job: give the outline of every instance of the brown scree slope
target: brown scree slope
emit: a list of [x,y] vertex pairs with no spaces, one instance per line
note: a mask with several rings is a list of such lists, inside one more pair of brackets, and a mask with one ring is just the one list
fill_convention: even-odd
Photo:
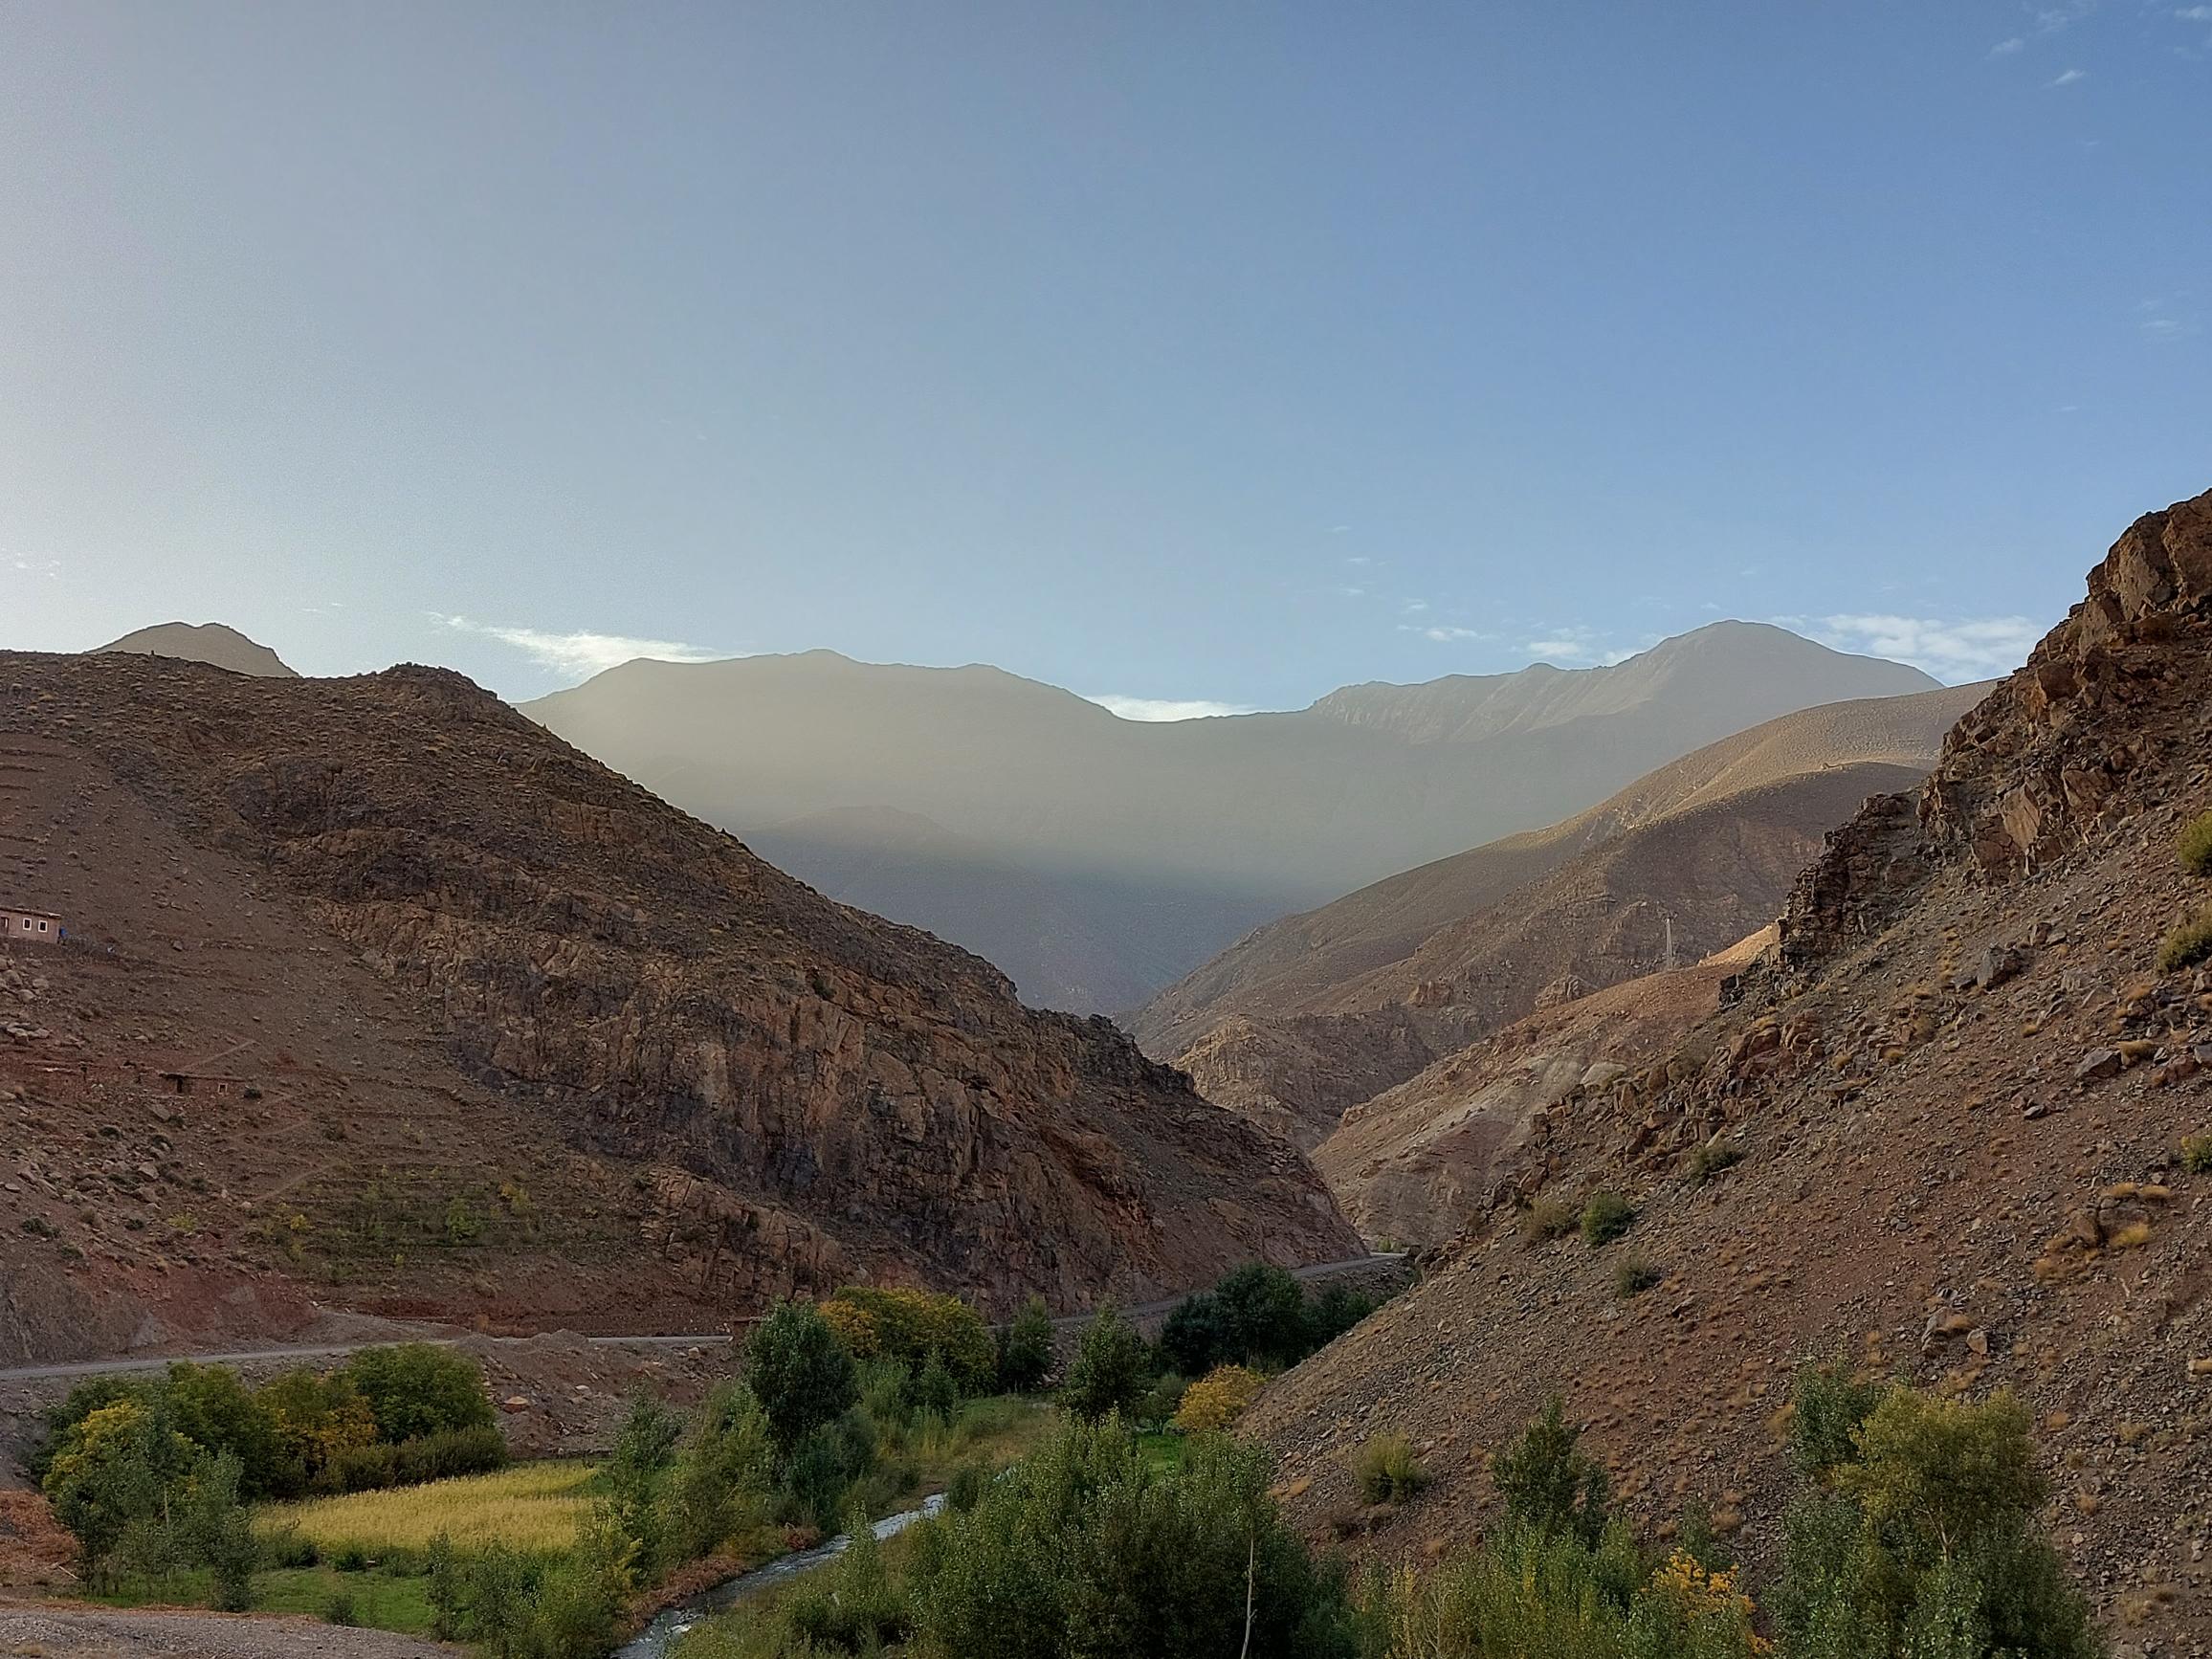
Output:
[[[1635,1511],[1658,1522],[1693,1495],[1711,1501],[1758,1573],[1772,1564],[1788,1481],[1778,1415],[1798,1364],[1832,1353],[1952,1392],[2015,1387],[2037,1412],[2054,1488],[2052,1535],[2110,1615],[2146,1650],[2212,1637],[2205,1554],[2212,1524],[2212,1176],[2188,1173],[2175,1147],[2212,1123],[2212,971],[2156,966],[2160,939],[2212,892],[2175,857],[2178,830],[2212,803],[2212,494],[2138,520],[2090,578],[2090,598],[1948,737],[1940,763],[1918,790],[1868,802],[1800,878],[1783,919],[1780,965],[1745,975],[1745,995],[1647,1066],[1570,1093],[1533,1123],[1500,1169],[1486,1215],[1445,1250],[1422,1286],[1267,1391],[1246,1425],[1283,1457],[1294,1515],[1316,1530],[1350,1502],[1347,1453],[1385,1427],[1410,1433],[1439,1479],[1373,1537],[1385,1555],[1481,1526],[1493,1498],[1488,1460],[1557,1389]],[[1575,1203],[1603,1186],[1630,1197],[1641,1218],[1609,1250],[1521,1241],[1515,1209],[1532,1198]],[[1631,1250],[1650,1260],[1663,1282],[1629,1300],[1614,1294],[1614,1257]],[[1744,1160],[1704,1183],[1688,1167],[1693,1150],[1718,1136]]]
[[[1034,1290],[1062,1306],[1181,1291],[1260,1250],[1285,1263],[1346,1258],[1359,1247],[1303,1157],[1206,1101],[1107,1023],[1024,1009],[996,969],[929,936],[836,905],[564,744],[453,673],[409,667],[347,680],[258,680],[154,657],[0,654],[0,890],[65,916],[84,948],[11,950],[0,1003],[0,1099],[27,1178],[8,1199],[7,1247],[47,1290],[0,1320],[0,1351],[62,1350],[122,1277],[229,1305],[314,1294],[378,1311],[625,1325],[689,1304],[693,1319],[855,1276],[910,1279],[969,1291],[998,1308]],[[179,1098],[165,1070],[233,1074]],[[134,1293],[100,1330],[165,1298]]]

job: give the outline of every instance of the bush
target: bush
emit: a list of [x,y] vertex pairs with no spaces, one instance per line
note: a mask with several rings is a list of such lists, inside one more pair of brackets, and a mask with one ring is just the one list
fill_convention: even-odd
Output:
[[204,1366],[182,1360],[169,1366],[164,1388],[177,1430],[209,1452],[233,1454],[240,1464],[242,1496],[255,1498],[287,1493],[292,1480],[279,1447],[274,1416],[266,1403],[246,1389],[235,1371],[224,1365]]
[[1288,1270],[1255,1261],[1235,1268],[1219,1281],[1211,1293],[1220,1312],[1225,1338],[1219,1359],[1247,1365],[1281,1367],[1296,1362],[1307,1352],[1308,1323],[1304,1290]]
[[316,1485],[328,1486],[330,1465],[349,1450],[375,1443],[378,1433],[375,1416],[343,1372],[324,1376],[302,1367],[281,1373],[258,1389],[255,1397],[269,1410],[287,1480],[302,1491]]
[[1557,1196],[1540,1198],[1522,1212],[1519,1227],[1524,1243],[1548,1242],[1575,1231],[1581,1213]]
[[787,1455],[810,1435],[850,1410],[857,1399],[857,1378],[852,1357],[817,1309],[804,1303],[780,1304],[752,1333],[745,1347],[745,1379],[762,1407],[776,1446]]
[[912,1384],[911,1395],[915,1412],[941,1423],[949,1423],[959,1410],[962,1397],[961,1388],[939,1351],[933,1349]]
[[1631,1298],[1659,1284],[1663,1276],[1661,1270],[1641,1252],[1629,1251],[1616,1261],[1613,1275],[1614,1289],[1617,1296],[1623,1299]]
[[1745,1154],[1740,1142],[1716,1136],[1695,1148],[1689,1161],[1688,1169],[1692,1180],[1703,1184],[1739,1162]]
[[2184,1136],[2179,1142],[2181,1161],[2186,1171],[2192,1174],[2212,1173],[2212,1131]]
[[2168,972],[2192,965],[2212,957],[2212,902],[2202,905],[2167,934],[2161,941],[2156,960],[2157,971]]
[[1191,1384],[1188,1380],[1171,1370],[1155,1378],[1131,1414],[1138,1425],[1165,1427],[1176,1417]]
[[379,1438],[395,1444],[464,1429],[489,1427],[497,1421],[477,1364],[452,1347],[417,1342],[365,1349],[351,1358],[343,1374],[371,1412]]
[[2212,810],[2199,815],[2181,830],[2177,842],[2178,857],[2186,871],[2199,875],[2212,875]]
[[66,1432],[45,1473],[43,1488],[57,1519],[77,1540],[81,1577],[96,1588],[109,1582],[111,1564],[127,1540],[182,1501],[205,1456],[173,1427],[165,1401],[124,1397],[94,1409]]
[[1809,1480],[1825,1482],[1831,1471],[1851,1461],[1857,1454],[1856,1438],[1860,1427],[1892,1386],[1880,1381],[1859,1381],[1852,1376],[1847,1360],[1839,1359],[1801,1369],[1794,1384],[1789,1427],[1791,1461],[1798,1474]]
[[992,1479],[990,1469],[981,1463],[969,1461],[956,1467],[946,1487],[946,1505],[955,1514],[963,1514],[976,1507]]
[[990,1655],[992,1659],[1155,1659],[1161,1655],[1252,1653],[1277,1659],[1355,1659],[1358,1625],[1340,1574],[1318,1567],[1268,1497],[1268,1463],[1260,1450],[1219,1436],[1195,1441],[1180,1469],[1159,1468],[1120,1425],[1069,1421],[1051,1439],[988,1488],[972,1510],[915,1530],[910,1573],[915,1652],[933,1655]]
[[852,1541],[830,1568],[805,1580],[786,1604],[783,1616],[790,1631],[800,1639],[841,1653],[874,1653],[908,1637],[912,1625],[911,1608],[904,1589],[893,1582],[885,1564],[883,1551],[864,1512],[855,1512],[845,1525]]
[[496,1427],[487,1426],[426,1436],[396,1445],[382,1443],[342,1448],[334,1451],[313,1484],[318,1490],[344,1493],[423,1484],[431,1481],[488,1472],[506,1467],[510,1459],[503,1436]]
[[1095,1421],[1112,1414],[1129,1414],[1141,1398],[1150,1376],[1150,1359],[1142,1339],[1134,1327],[1110,1304],[1102,1307],[1084,1331],[1062,1389],[1061,1402],[1073,1415]]
[[1417,1458],[1409,1439],[1402,1433],[1391,1432],[1375,1435],[1363,1444],[1355,1457],[1353,1472],[1356,1485],[1363,1499],[1371,1504],[1406,1502],[1428,1485],[1429,1476]]
[[1000,1338],[998,1360],[998,1383],[1004,1391],[1027,1394],[1040,1390],[1049,1376],[1052,1364],[1054,1329],[1043,1297],[1031,1295]]
[[325,1605],[322,1616],[325,1623],[332,1626],[349,1627],[357,1626],[360,1621],[355,1599],[350,1589],[342,1587],[332,1594]]
[[1580,1430],[1564,1422],[1562,1400],[1556,1394],[1515,1445],[1495,1458],[1493,1475],[1509,1519],[1541,1536],[1561,1536],[1577,1539],[1586,1548],[1597,1548],[1606,1527],[1609,1481],[1603,1468],[1579,1449]]
[[432,1540],[427,1553],[425,1596],[430,1614],[431,1635],[441,1641],[453,1641],[461,1635],[466,1574],[450,1535],[442,1530]]
[[1173,1416],[1174,1426],[1189,1434],[1228,1428],[1259,1394],[1266,1380],[1258,1373],[1247,1367],[1231,1365],[1219,1367],[1186,1388]]
[[1161,1353],[1170,1369],[1186,1377],[1203,1376],[1221,1362],[1232,1340],[1227,1315],[1218,1299],[1209,1290],[1187,1296],[1171,1308],[1163,1321],[1160,1340]]
[[1332,1285],[1310,1302],[1307,1309],[1306,1349],[1309,1353],[1316,1351],[1349,1331],[1374,1313],[1381,1304],[1381,1297],[1340,1285]]
[[1636,1221],[1636,1211],[1623,1196],[1609,1190],[1601,1190],[1589,1199],[1581,1215],[1580,1228],[1584,1244],[1592,1250],[1602,1249],[1626,1232]]
[[855,1359],[881,1357],[896,1360],[918,1375],[934,1352],[952,1374],[963,1393],[983,1392],[991,1386],[998,1365],[998,1346],[982,1316],[956,1296],[900,1287],[845,1286],[823,1304],[823,1313]]
[[667,1483],[663,1501],[669,1547],[683,1559],[705,1556],[746,1526],[764,1518],[773,1477],[772,1441],[765,1416],[752,1391],[741,1384],[723,1383],[711,1393],[687,1440],[680,1446]]
[[[1794,1650],[1814,1654],[1847,1651],[1875,1659],[1914,1659],[1923,1654],[2003,1654],[2024,1659],[2090,1659],[2102,1651],[2085,1598],[2067,1582],[2062,1562],[2032,1520],[2046,1493],[2036,1467],[2026,1409],[2006,1393],[1977,1405],[1938,1399],[1892,1386],[1854,1425],[1849,1456],[1825,1463],[1785,1517],[1784,1569],[1775,1606]],[[1860,1396],[1835,1393],[1833,1368],[1800,1381],[1800,1414],[1838,1422],[1859,1405]],[[1830,1388],[1831,1400],[1806,1413],[1806,1386]],[[1800,1455],[1800,1469],[1826,1458],[1825,1447],[1818,1456]]]

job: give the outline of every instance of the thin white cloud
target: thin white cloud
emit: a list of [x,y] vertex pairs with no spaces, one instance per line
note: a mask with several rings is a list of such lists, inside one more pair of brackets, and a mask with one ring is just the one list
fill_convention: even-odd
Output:
[[1639,648],[1619,648],[1603,639],[1590,628],[1578,626],[1556,630],[1550,636],[1530,640],[1525,648],[1533,659],[1567,667],[1611,666],[1636,654]]
[[1909,662],[1942,679],[1958,683],[2009,672],[2023,661],[2046,630],[2022,616],[1948,620],[1878,613],[1845,613],[1815,619],[1776,619],[1783,626],[1803,627],[1812,637],[1831,647]]
[[733,654],[680,642],[587,631],[555,632],[534,629],[479,623],[465,617],[432,612],[432,619],[445,627],[492,638],[524,653],[542,667],[579,680],[639,658],[676,662],[703,662]]
[[1418,627],[1400,625],[1405,630],[1417,632],[1428,640],[1443,643],[1488,639],[1492,636],[1481,630],[1453,625],[1432,625]]
[[52,579],[57,578],[61,565],[57,560],[18,557],[12,560],[12,568],[21,573]]
[[2015,35],[1999,42],[1990,49],[1988,55],[1994,57],[2017,54],[2024,48],[2025,42],[2023,37]]
[[1422,599],[1408,599],[1403,603],[1402,608],[1405,613],[1409,615],[1424,612],[1430,608],[1428,601]]
[[1085,698],[1125,720],[1155,723],[1227,717],[1261,712],[1255,706],[1203,699],[1162,699],[1137,697],[1113,694],[1087,695]]
[[2173,12],[2176,18],[2184,21],[2202,23],[2212,23],[2212,5],[2197,5],[2185,8],[2178,9]]
[[2052,88],[2064,87],[2077,82],[2087,77],[2087,72],[2078,68],[2068,68],[2046,84]]

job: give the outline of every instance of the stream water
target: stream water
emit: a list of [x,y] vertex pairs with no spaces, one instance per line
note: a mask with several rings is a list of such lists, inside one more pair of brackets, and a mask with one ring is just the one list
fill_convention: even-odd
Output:
[[[684,1634],[704,1620],[756,1595],[819,1568],[840,1556],[851,1542],[850,1535],[841,1535],[814,1548],[786,1555],[758,1569],[728,1579],[659,1614],[640,1635],[615,1651],[614,1659],[670,1659]],[[895,1515],[874,1523],[872,1530],[878,1539],[887,1539],[920,1520],[938,1515],[945,1505],[942,1493],[928,1497],[919,1508]]]

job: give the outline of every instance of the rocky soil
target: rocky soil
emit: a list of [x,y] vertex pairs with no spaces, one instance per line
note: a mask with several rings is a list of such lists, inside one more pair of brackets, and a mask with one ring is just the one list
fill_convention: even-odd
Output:
[[296,1328],[321,1304],[509,1328],[707,1329],[775,1295],[868,1276],[960,1288],[998,1309],[1035,1290],[1064,1307],[1179,1292],[1260,1250],[1286,1263],[1345,1258],[1360,1248],[1304,1159],[1149,1062],[1110,1023],[1026,1010],[991,966],[924,934],[837,906],[564,744],[454,674],[412,667],[344,681],[254,679],[159,657],[0,654],[0,893],[66,916],[76,945],[0,958],[0,1109],[12,1128],[0,1195],[0,1361]]
[[[1758,1572],[1772,1564],[1789,1484],[1781,1441],[1791,1375],[1806,1360],[1836,1355],[1950,1392],[2016,1388],[2036,1410],[2052,1483],[2052,1534],[2112,1621],[2123,1653],[2203,1653],[2212,1642],[2212,1464],[2211,1174],[2189,1169],[2179,1143],[2212,1125],[2212,972],[2157,966],[2159,940],[2212,892],[2175,858],[2177,832],[2212,802],[2212,499],[2209,494],[2135,524],[2090,577],[2089,599],[1948,738],[1940,764],[1919,790],[1869,803],[1800,880],[1783,921],[1780,965],[1740,981],[1741,997],[1647,1066],[1570,1091],[1501,1162],[1494,1206],[1447,1248],[1423,1285],[1269,1390],[1246,1423],[1281,1456],[1293,1514],[1316,1533],[1369,1527],[1362,1548],[1405,1557],[1480,1528],[1493,1499],[1487,1463],[1556,1389],[1614,1469],[1624,1501],[1656,1526],[1702,1496]],[[1439,1479],[1412,1505],[1351,1521],[1350,1451],[1383,1427],[1410,1432]],[[1523,1239],[1520,1199],[1580,1200],[1606,1187],[1638,1206],[1638,1225],[1606,1251]],[[1657,1287],[1623,1298],[1613,1270],[1631,1251],[1658,1270]],[[1742,1161],[1699,1181],[1692,1157],[1715,1139]]]

